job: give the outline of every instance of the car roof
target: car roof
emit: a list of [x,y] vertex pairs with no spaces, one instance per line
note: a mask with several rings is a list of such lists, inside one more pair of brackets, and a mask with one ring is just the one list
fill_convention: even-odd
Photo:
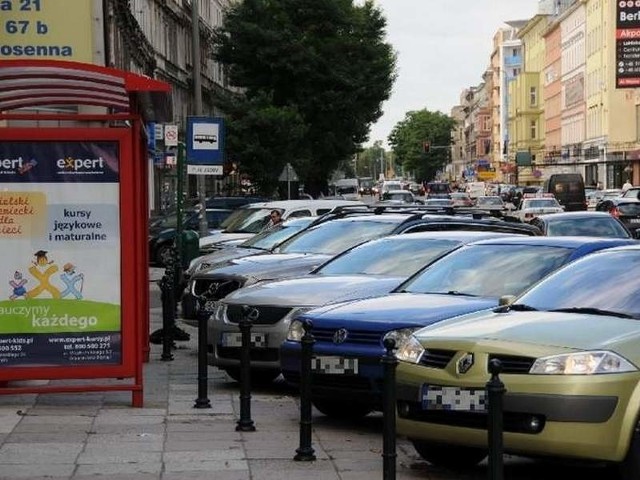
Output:
[[578,248],[585,245],[609,245],[613,246],[620,245],[631,245],[636,242],[635,240],[603,237],[573,236],[509,236],[509,237],[484,240],[472,243],[476,245],[480,244],[485,245],[531,245],[546,246],[566,248]]
[[570,218],[581,218],[604,217],[609,217],[614,218],[608,212],[594,211],[572,211],[570,212],[563,212],[544,214],[539,215],[538,219],[546,221],[548,220],[552,221],[558,219],[558,220]]
[[399,224],[405,221],[412,216],[408,213],[403,214],[399,213],[386,213],[384,214],[372,214],[356,215],[352,215],[342,218],[333,218],[329,220],[332,222],[341,222],[364,221],[372,221],[390,223],[395,223]]
[[445,231],[425,231],[391,235],[380,239],[380,241],[392,241],[397,238],[407,238],[419,240],[426,239],[439,239],[459,241],[467,243],[495,237],[510,237],[515,234],[489,231],[450,230],[447,230]]
[[248,204],[239,208],[272,208],[291,209],[305,207],[325,207],[323,208],[345,205],[358,205],[360,206],[365,205],[360,201],[356,201],[333,199],[329,200],[323,199],[315,199],[311,200],[285,200],[266,202],[260,202]]

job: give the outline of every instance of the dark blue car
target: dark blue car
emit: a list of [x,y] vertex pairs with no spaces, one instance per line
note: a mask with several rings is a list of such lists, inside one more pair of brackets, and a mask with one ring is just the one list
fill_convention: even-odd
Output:
[[326,306],[309,311],[292,321],[286,340],[281,347],[281,369],[286,380],[294,385],[300,382],[300,340],[304,332],[302,326],[304,321],[312,320],[312,333],[315,339],[312,367],[312,398],[315,407],[324,414],[337,417],[357,417],[381,408],[382,369],[380,360],[384,352],[383,340],[391,336],[399,344],[420,328],[452,317],[499,306],[500,297],[508,295],[517,296],[539,280],[566,264],[589,253],[611,247],[637,244],[635,240],[583,237],[513,237],[473,242],[408,278],[389,295]]

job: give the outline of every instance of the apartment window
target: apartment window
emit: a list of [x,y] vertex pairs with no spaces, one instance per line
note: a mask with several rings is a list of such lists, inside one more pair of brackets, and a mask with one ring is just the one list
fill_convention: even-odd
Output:
[[530,87],[530,94],[529,92],[530,98],[530,106],[536,106],[538,102],[537,97],[537,88],[535,87]]
[[537,121],[535,120],[531,120],[530,123],[530,135],[531,139],[537,139]]

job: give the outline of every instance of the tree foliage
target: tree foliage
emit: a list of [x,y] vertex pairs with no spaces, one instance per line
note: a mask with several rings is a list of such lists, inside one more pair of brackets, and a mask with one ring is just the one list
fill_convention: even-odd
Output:
[[365,177],[370,177],[377,181],[379,174],[383,171],[383,167],[386,163],[387,155],[382,145],[382,141],[376,140],[373,145],[364,149],[357,155],[356,166],[358,176]]
[[227,129],[227,147],[230,158],[264,188],[272,188],[286,162],[291,163],[309,192],[317,193],[324,187],[331,172],[356,152],[359,144],[366,140],[370,125],[380,117],[382,102],[389,97],[395,76],[395,56],[390,45],[384,42],[386,22],[379,9],[370,2],[356,6],[349,0],[245,0],[231,5],[225,13],[224,25],[215,31],[213,43],[214,58],[224,66],[233,90],[216,92],[215,103],[225,114]]
[[[425,109],[424,110],[408,112],[403,120],[396,124],[388,138],[391,147],[397,162],[403,165],[404,171],[414,171],[417,179],[426,180],[432,180],[438,171],[442,169],[444,165],[450,161],[451,132],[455,125],[455,120],[440,112],[432,112]],[[425,141],[429,144],[429,151],[425,153],[424,148]]]

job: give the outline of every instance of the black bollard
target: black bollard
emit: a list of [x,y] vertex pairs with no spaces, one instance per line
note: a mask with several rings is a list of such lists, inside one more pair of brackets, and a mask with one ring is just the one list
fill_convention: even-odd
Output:
[[499,377],[502,367],[501,361],[492,358],[488,366],[491,376],[490,380],[486,383],[486,388],[488,399],[488,445],[489,449],[488,462],[488,476],[489,480],[503,480],[503,396],[506,391],[505,387]]
[[389,338],[384,340],[385,353],[381,359],[384,371],[383,392],[383,450],[382,454],[383,460],[383,480],[395,480],[396,476],[396,401],[395,378],[396,369],[398,361],[394,352],[396,345],[395,339]]
[[257,311],[245,305],[243,308],[243,316],[239,323],[242,339],[241,343],[240,390],[240,417],[236,427],[236,431],[240,431],[247,432],[256,430],[253,420],[251,418],[251,391],[250,366],[251,334],[252,320],[257,317]]
[[300,439],[299,446],[294,457],[294,461],[315,461],[316,459],[312,445],[312,413],[311,390],[311,365],[315,340],[311,332],[313,326],[311,320],[305,320],[303,324],[304,334],[301,340],[301,359],[300,368],[301,372],[300,383]]
[[193,407],[198,409],[211,408],[211,404],[208,395],[208,375],[207,340],[208,314],[203,314],[204,310],[204,303],[207,300],[198,298],[197,300],[200,305],[198,316],[198,396]]
[[175,255],[170,255],[166,262],[164,274],[160,282],[162,307],[162,348],[161,361],[172,361],[173,357],[171,350],[174,345],[173,338],[175,319],[175,311],[176,307],[175,296],[175,272],[173,260]]

